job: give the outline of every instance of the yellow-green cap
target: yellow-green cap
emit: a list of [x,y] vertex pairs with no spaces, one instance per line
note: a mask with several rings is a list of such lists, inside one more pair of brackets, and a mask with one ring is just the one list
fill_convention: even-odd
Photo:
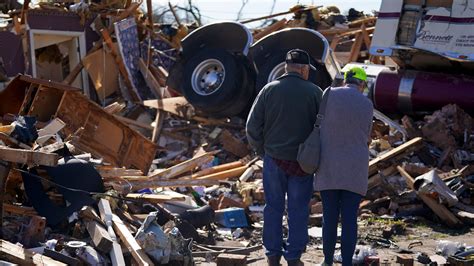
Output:
[[344,77],[345,81],[348,78],[354,78],[364,81],[368,80],[367,79],[367,75],[364,69],[363,69],[359,67],[354,67],[345,72]]

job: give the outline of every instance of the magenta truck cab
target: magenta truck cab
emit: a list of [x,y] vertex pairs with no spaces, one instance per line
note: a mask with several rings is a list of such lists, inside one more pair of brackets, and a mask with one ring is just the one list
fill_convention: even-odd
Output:
[[449,103],[455,103],[470,112],[474,113],[474,1],[456,0],[383,0],[380,9],[370,51],[371,55],[382,56],[389,56],[400,68],[396,71],[384,71],[378,74],[372,94],[375,107],[380,110],[388,113],[401,112],[405,113],[428,112],[438,109]]

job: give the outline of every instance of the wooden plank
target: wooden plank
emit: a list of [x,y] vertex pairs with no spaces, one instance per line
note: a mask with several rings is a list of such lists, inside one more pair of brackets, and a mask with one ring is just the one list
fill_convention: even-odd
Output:
[[[444,205],[440,204],[434,199],[428,195],[423,193],[417,192],[417,195],[440,219],[450,227],[459,227],[463,223],[452,213]],[[406,180],[409,187],[413,189],[413,185],[415,179],[408,174],[402,167],[398,166],[397,168],[400,173]]]
[[20,149],[16,149],[0,146],[0,160],[11,162],[24,164],[31,165],[56,166],[59,158],[58,154],[46,153],[40,152]]
[[409,188],[413,190],[414,188],[414,181],[415,181],[411,175],[407,172],[406,171],[403,167],[399,166],[397,166],[397,170],[399,171],[400,175],[404,177]]
[[336,51],[336,49],[341,39],[341,37],[340,37],[336,35],[337,36],[334,36],[331,42],[330,47],[333,51]]
[[117,215],[113,215],[113,226],[118,235],[122,241],[131,253],[134,259],[138,265],[154,265],[154,264],[142,248],[135,239],[129,230],[123,222]]
[[443,205],[439,204],[436,200],[425,194],[421,193],[417,193],[417,194],[423,201],[426,205],[428,205],[437,216],[450,227],[458,227],[462,225],[462,222],[452,213]]
[[165,170],[155,174],[154,174],[148,177],[153,178],[167,179],[179,176],[181,174],[192,171],[195,168],[204,164],[211,162],[213,159],[215,154],[219,152],[220,151],[216,151],[214,152],[209,152],[197,157],[193,158],[181,163],[166,169]]
[[242,158],[249,154],[251,152],[250,151],[247,144],[233,136],[228,130],[223,130],[219,137],[219,142],[223,145],[223,149],[241,158]]
[[281,29],[286,26],[287,21],[285,18],[281,20],[280,20],[269,26],[264,29],[258,33],[253,36],[253,39],[256,41],[268,35],[269,34]]
[[134,193],[130,193],[126,195],[126,198],[131,199],[141,199],[148,202],[157,203],[162,203],[168,201],[184,201],[186,197],[182,196],[172,196],[168,195],[152,194],[142,194]]
[[155,95],[158,99],[162,99],[164,94],[164,88],[160,86],[160,85],[156,78],[153,74],[148,68],[147,65],[142,58],[139,58],[139,67],[140,71],[144,78],[148,87],[153,91]]
[[7,261],[21,265],[31,265],[66,266],[67,264],[57,261],[49,257],[26,250],[20,246],[14,244],[5,240],[0,240],[0,258],[6,259]]
[[104,166],[102,167],[98,167],[97,169],[99,173],[103,178],[106,177],[110,177],[129,176],[143,176],[143,172],[140,170],[134,169],[116,168]]
[[232,169],[216,173],[204,176],[199,177],[195,180],[204,180],[208,179],[213,180],[223,180],[231,178],[240,177],[246,170],[249,166],[246,165]]
[[160,100],[146,100],[142,102],[143,105],[148,107],[157,109],[177,115],[181,117],[185,117],[187,116],[186,111],[187,110],[186,106],[190,106],[189,102],[184,98],[184,97],[181,96],[177,97],[167,98]]
[[151,126],[151,125],[134,120],[129,118],[120,116],[118,115],[114,115],[114,117],[128,125],[130,125],[142,128],[148,130],[152,130],[155,128]]
[[19,147],[23,149],[31,150],[33,148],[23,143],[8,135],[2,132],[0,132],[0,140],[1,140],[8,146],[12,148],[16,148]]
[[181,187],[204,186],[211,186],[220,184],[217,180],[203,179],[205,180],[193,179],[188,179],[166,180],[153,180],[147,179],[149,180],[140,180],[136,181],[132,180],[127,180],[126,182],[119,180],[114,180],[106,181],[106,185],[111,186],[115,189],[122,191],[136,191],[141,189],[150,188],[176,187]]
[[347,31],[337,35],[337,36],[341,38],[346,37],[353,35],[359,34],[364,32],[365,31],[368,35],[368,33],[372,33],[375,29],[375,27],[371,27],[367,28],[364,26],[364,30],[361,25],[361,28],[357,30],[355,30]]
[[113,241],[110,236],[106,229],[101,225],[98,223],[94,221],[90,221],[86,223],[86,228],[92,240],[92,242],[96,248],[100,251],[104,253],[108,253],[112,248],[113,244]]
[[120,244],[118,243],[117,238],[113,229],[113,214],[110,207],[108,200],[102,198],[99,201],[98,205],[101,218],[106,225],[109,235],[113,242],[111,251],[109,253],[111,260],[112,266],[118,266],[125,265],[125,262]]
[[371,46],[371,40],[367,29],[364,23],[361,27],[362,33],[361,32],[364,42],[364,43],[367,49],[369,49]]
[[415,151],[422,147],[423,142],[422,138],[418,137],[411,140],[403,144],[398,147],[391,150],[375,158],[369,162],[369,177],[377,172],[378,168],[382,163],[387,162],[391,159],[401,154]]
[[359,34],[356,34],[355,40],[351,48],[349,59],[349,62],[356,62],[360,55],[360,53],[363,41],[363,37],[361,33],[357,33]]
[[[154,75],[147,66],[141,57],[139,60],[139,65],[140,71],[144,77],[147,84],[149,88],[151,88],[155,95],[159,99],[164,99],[164,90]],[[165,117],[165,115],[162,110],[158,110],[155,119],[155,126],[153,129],[152,140],[155,144],[159,140],[159,136],[161,131],[163,122]]]
[[204,169],[192,175],[191,178],[195,178],[223,171],[243,166],[244,164],[241,160],[225,164],[219,165],[212,167]]

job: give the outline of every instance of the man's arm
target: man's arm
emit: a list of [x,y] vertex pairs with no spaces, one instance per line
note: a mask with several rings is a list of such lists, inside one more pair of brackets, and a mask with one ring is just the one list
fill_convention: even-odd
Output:
[[265,96],[264,94],[265,88],[260,91],[254,102],[247,120],[246,127],[246,132],[248,141],[252,147],[256,150],[259,155],[264,155],[264,145],[263,134],[265,111]]

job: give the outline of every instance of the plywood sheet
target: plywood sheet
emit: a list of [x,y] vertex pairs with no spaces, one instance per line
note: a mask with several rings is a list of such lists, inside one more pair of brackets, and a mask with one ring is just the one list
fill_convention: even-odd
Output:
[[112,54],[108,52],[104,52],[104,49],[100,49],[86,56],[83,60],[84,69],[87,71],[95,87],[98,96],[101,101],[115,92],[119,86],[118,81],[119,76],[119,72],[118,67]]

